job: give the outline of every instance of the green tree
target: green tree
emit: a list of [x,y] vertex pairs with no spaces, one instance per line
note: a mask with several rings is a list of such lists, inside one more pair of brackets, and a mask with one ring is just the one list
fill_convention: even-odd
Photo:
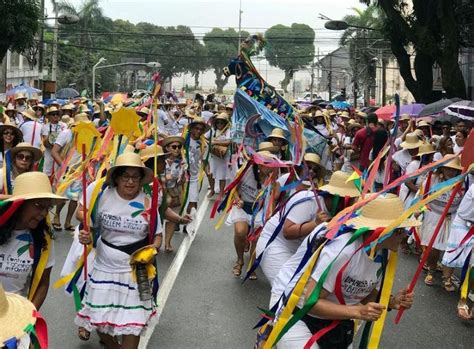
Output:
[[270,65],[277,67],[284,71],[285,75],[281,83],[281,87],[285,92],[295,72],[309,65],[313,62],[315,49],[314,45],[315,35],[314,30],[309,26],[305,24],[301,24],[293,23],[290,27],[279,24],[271,27],[266,31],[265,36],[267,43],[265,50],[265,56]]
[[21,52],[35,45],[35,36],[38,31],[41,24],[40,20],[42,17],[40,6],[38,0],[0,0],[0,9],[2,16],[2,21],[0,27],[0,62],[3,60],[8,50]]
[[[229,60],[233,57],[237,56],[238,50],[239,34],[232,28],[225,30],[218,28],[213,28],[210,32],[206,33],[203,39],[207,51],[209,67],[214,70],[216,77],[215,81],[216,85],[216,93],[222,93],[224,87],[228,81],[228,77],[225,77],[223,73],[224,68],[228,65]],[[241,37],[245,38],[249,34],[245,32],[241,32]]]
[[[390,40],[392,52],[396,58],[400,68],[400,73],[407,87],[418,102],[429,103],[434,101],[440,97],[432,90],[433,84],[433,67],[437,63],[441,70],[442,81],[447,97],[466,98],[466,88],[458,60],[461,47],[466,44],[465,39],[469,40],[469,33],[473,33],[465,28],[473,23],[471,17],[464,14],[474,12],[474,5],[472,1],[454,0],[411,0],[412,7],[406,0],[360,0],[367,4],[376,3],[385,14],[386,18],[384,29],[385,36]],[[411,52],[412,48],[414,52],[414,60]]]

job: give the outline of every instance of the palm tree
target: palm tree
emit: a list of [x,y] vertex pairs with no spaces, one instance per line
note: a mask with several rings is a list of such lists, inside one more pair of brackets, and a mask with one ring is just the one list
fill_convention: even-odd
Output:
[[[375,57],[385,60],[386,56],[385,52],[389,49],[389,44],[381,38],[381,32],[383,28],[383,12],[375,5],[370,5],[365,9],[351,8],[356,13],[353,15],[347,15],[342,19],[353,27],[347,28],[343,33],[340,39],[340,45],[349,47],[349,57],[351,66],[353,71],[352,80],[355,86],[363,86],[365,91],[366,102],[375,91],[371,91],[375,86]],[[356,89],[353,90],[356,94]]]
[[[90,31],[95,28],[98,28],[100,24],[104,19],[102,8],[100,6],[100,0],[84,0],[77,8],[67,0],[58,1],[52,0],[53,8],[54,13],[63,13],[76,15],[79,19],[79,22],[75,25],[73,30],[76,34],[76,41],[73,43],[83,47],[94,47],[94,41]],[[77,76],[77,80],[76,82],[80,88],[87,88],[89,85],[89,68],[94,63],[91,49],[83,49],[84,55],[81,60],[79,71],[75,72],[75,76]]]

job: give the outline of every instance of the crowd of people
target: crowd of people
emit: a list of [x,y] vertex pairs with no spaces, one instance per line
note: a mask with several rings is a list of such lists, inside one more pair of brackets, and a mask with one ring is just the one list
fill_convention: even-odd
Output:
[[[324,146],[312,147],[303,134],[295,135],[294,129],[273,127],[268,134],[247,135],[245,142],[237,143],[232,125],[233,105],[204,100],[181,103],[141,97],[114,103],[80,98],[43,105],[39,100],[20,94],[4,105],[0,120],[0,214],[0,283],[7,293],[27,297],[38,311],[49,293],[51,271],[55,263],[54,238],[63,231],[70,231],[73,236],[71,248],[62,269],[60,284],[80,302],[75,320],[80,340],[88,340],[95,329],[105,348],[138,348],[140,337],[156,314],[157,275],[155,255],[160,251],[174,253],[173,234],[186,228],[204,196],[215,202],[210,214],[218,226],[224,223],[234,229],[235,261],[229,261],[229,277],[257,280],[259,267],[270,286],[269,307],[275,316],[258,332],[256,347],[301,348],[319,332],[330,327],[311,348],[350,348],[354,334],[354,320],[377,321],[387,309],[409,309],[415,300],[413,289],[400,289],[383,304],[380,296],[389,256],[398,250],[421,255],[427,249],[424,283],[428,286],[438,285],[438,275],[445,292],[455,292],[458,288],[452,280],[456,270],[462,270],[468,281],[474,242],[472,224],[474,220],[472,177],[461,164],[463,154],[474,149],[463,148],[473,126],[461,118],[456,123],[422,120],[404,114],[397,120],[379,120],[376,114],[353,110],[313,107],[300,111],[301,124],[320,138]],[[113,133],[113,118],[124,108],[136,116],[135,132],[124,136]],[[80,125],[92,125],[100,135],[94,142],[95,150],[85,155],[76,147]],[[474,314],[463,291],[457,306],[458,317],[465,321],[474,320]],[[28,340],[13,325],[10,332],[0,333],[0,347],[13,337],[27,346]],[[419,201],[443,186],[459,182],[463,184],[445,191],[417,209],[412,209]],[[275,340],[288,312],[299,319]],[[387,189],[398,178],[401,183]],[[67,204],[64,223],[61,213]],[[442,215],[447,205],[449,209],[447,216]],[[435,229],[441,219],[441,229]]]

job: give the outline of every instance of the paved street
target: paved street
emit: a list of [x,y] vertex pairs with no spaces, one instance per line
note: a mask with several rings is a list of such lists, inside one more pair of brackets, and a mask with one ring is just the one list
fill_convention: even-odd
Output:
[[[269,288],[262,276],[256,281],[249,281],[242,286],[240,280],[234,279],[231,272],[234,259],[232,230],[228,226],[217,232],[209,218],[209,206],[192,245],[171,291],[160,320],[149,341],[148,348],[252,348],[255,332],[251,329],[258,320],[259,312],[256,307],[260,306],[264,307],[268,302]],[[389,314],[380,348],[422,348],[428,346],[435,348],[474,348],[474,323],[465,324],[458,320],[455,312],[456,294],[447,295],[438,284],[428,289],[421,280],[416,289],[416,302],[414,308],[405,314],[399,326],[392,323],[395,312]],[[51,348],[69,348],[73,349],[100,348],[96,335],[92,335],[90,342],[81,342],[76,335],[76,327],[73,322],[74,310],[72,299],[67,298],[62,290],[51,290],[42,312],[49,323]],[[401,255],[395,287],[400,287],[407,284],[416,266],[416,257]],[[56,280],[69,246],[71,239],[68,233],[60,233],[56,241],[57,257],[53,280]],[[174,257],[163,253],[158,256],[160,279],[162,280]],[[176,233],[176,250],[185,234]]]

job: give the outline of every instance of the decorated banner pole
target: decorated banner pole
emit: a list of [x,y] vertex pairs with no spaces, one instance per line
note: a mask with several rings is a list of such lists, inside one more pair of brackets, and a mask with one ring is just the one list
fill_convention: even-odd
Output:
[[[85,165],[84,168],[82,172],[82,186],[83,208],[83,228],[85,231],[89,231],[87,219],[87,206],[86,202],[87,198],[86,196],[87,182],[86,177],[87,169]],[[84,275],[84,280],[87,281],[87,245],[83,245]],[[82,160],[83,164],[85,164],[86,158],[86,144],[82,143]]]
[[[413,278],[410,283],[408,287],[408,291],[409,293],[413,291],[424,264],[425,264],[432,249],[433,244],[437,237],[455,197],[461,188],[463,182],[460,182],[455,186],[438,222],[430,241],[423,254],[420,262],[415,273]],[[462,173],[466,173],[470,167],[474,162],[474,152],[463,152],[461,158],[461,163],[463,167]],[[471,133],[466,141],[464,149],[474,149],[474,130],[471,130]],[[398,324],[403,314],[405,309],[401,306],[397,313],[395,320],[395,324]]]

